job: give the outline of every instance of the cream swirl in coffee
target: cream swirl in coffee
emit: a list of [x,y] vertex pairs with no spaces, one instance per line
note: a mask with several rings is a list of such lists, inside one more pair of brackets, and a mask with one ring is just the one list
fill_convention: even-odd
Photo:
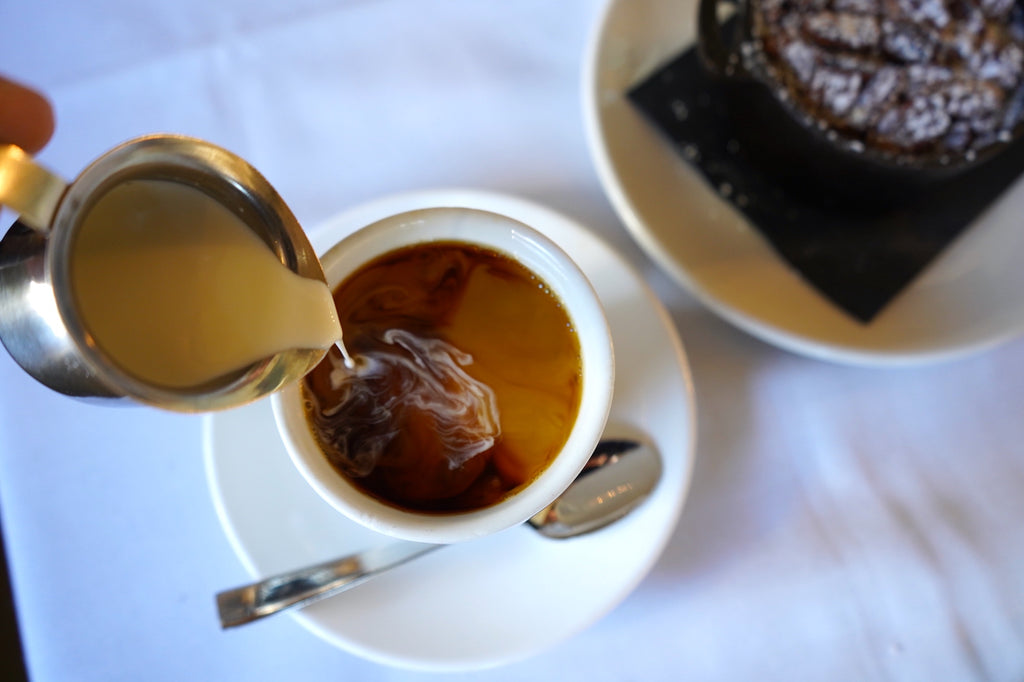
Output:
[[336,447],[337,463],[351,476],[360,477],[369,475],[388,451],[388,447],[399,435],[400,425],[408,422],[416,411],[425,415],[432,423],[450,469],[458,469],[474,456],[491,449],[500,433],[500,419],[495,396],[491,388],[468,374],[463,367],[472,363],[472,357],[442,339],[424,338],[400,329],[390,329],[382,335],[385,347],[365,352],[356,359],[352,368],[334,355],[330,359],[333,369],[330,374],[331,387],[337,394],[337,403],[329,407],[321,407],[317,398],[311,398],[325,417],[323,435]]

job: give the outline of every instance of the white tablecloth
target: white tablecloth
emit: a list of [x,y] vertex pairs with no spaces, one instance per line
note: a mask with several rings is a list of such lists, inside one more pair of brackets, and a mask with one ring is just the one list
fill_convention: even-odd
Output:
[[[1016,340],[967,359],[923,368],[879,370],[830,365],[779,350],[730,327],[657,271],[630,239],[604,196],[588,155],[581,120],[579,86],[585,42],[602,6],[600,0],[518,1],[332,0],[9,0],[0,5],[0,71],[44,90],[56,104],[57,134],[40,159],[69,178],[114,144],[139,134],[165,130],[206,138],[247,158],[269,178],[309,230],[341,209],[396,191],[441,186],[489,188],[538,200],[584,223],[642,270],[670,310],[690,357],[696,389],[700,433],[691,492],[671,543],[652,572],[623,604],[588,630],[531,659],[471,676],[482,680],[1024,680],[1024,341]],[[425,675],[371,663],[328,645],[286,616],[227,633],[218,628],[211,595],[248,578],[218,523],[203,472],[199,419],[142,408],[110,408],[71,400],[40,386],[0,353],[0,507],[30,674],[34,680],[407,680]]]

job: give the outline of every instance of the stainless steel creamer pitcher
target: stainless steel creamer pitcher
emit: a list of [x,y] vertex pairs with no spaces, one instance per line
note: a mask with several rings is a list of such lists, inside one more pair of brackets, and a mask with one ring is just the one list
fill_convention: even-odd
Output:
[[234,213],[264,241],[284,265],[302,277],[325,280],[319,260],[297,220],[270,184],[248,163],[224,149],[200,140],[174,135],[155,135],[132,140],[111,150],[90,165],[70,184],[35,163],[21,148],[0,144],[0,203],[19,213],[19,218],[0,242],[0,340],[17,363],[30,375],[52,389],[70,396],[133,400],[176,411],[204,411],[236,406],[257,399],[304,375],[326,355],[324,350],[296,350],[279,353],[230,376],[199,388],[175,389],[148,384],[122,370],[95,343],[82,323],[70,286],[69,261],[72,239],[91,207],[102,195],[123,181],[145,179],[179,182],[201,190]]

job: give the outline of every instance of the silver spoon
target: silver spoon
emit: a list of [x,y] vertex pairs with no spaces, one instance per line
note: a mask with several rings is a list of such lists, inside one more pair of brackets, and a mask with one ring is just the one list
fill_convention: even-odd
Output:
[[[606,438],[600,442],[579,476],[554,502],[525,522],[546,537],[560,539],[573,537],[597,530],[619,519],[640,504],[653,490],[661,475],[661,459],[652,444],[630,439]],[[347,590],[391,568],[396,567],[445,545],[400,541],[312,566],[276,575],[251,584],[217,593],[216,599],[222,628],[239,626],[294,607],[304,606]]]

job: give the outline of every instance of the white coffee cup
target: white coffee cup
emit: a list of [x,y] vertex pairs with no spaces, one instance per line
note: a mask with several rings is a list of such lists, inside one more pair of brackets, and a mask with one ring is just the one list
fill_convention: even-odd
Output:
[[579,474],[602,435],[612,400],[614,364],[610,331],[600,301],[585,275],[566,253],[539,232],[513,219],[474,209],[442,207],[416,210],[385,218],[352,234],[331,248],[321,259],[328,284],[333,288],[362,266],[384,254],[406,246],[432,242],[462,242],[488,248],[516,260],[539,277],[562,303],[578,336],[581,355],[582,390],[576,420],[563,448],[539,476],[494,505],[471,511],[440,514],[409,511],[386,504],[360,490],[334,468],[318,444],[306,415],[300,383],[292,384],[271,397],[275,419],[289,455],[302,476],[323,499],[354,522],[391,537],[425,542],[451,543],[485,536],[524,522],[553,501]]

